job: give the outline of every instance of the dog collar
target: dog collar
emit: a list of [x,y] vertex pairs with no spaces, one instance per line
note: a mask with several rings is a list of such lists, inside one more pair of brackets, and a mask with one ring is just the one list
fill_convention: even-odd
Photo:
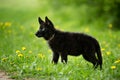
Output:
[[47,40],[50,41],[54,38],[55,34],[54,34]]

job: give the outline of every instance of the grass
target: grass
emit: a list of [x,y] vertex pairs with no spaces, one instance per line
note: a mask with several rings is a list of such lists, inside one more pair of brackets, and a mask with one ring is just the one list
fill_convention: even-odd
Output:
[[[27,79],[38,80],[96,80],[94,79],[101,80],[119,80],[120,76],[120,44],[120,31],[118,30],[114,30],[112,24],[106,23],[101,18],[97,20],[92,23],[87,23],[89,22],[85,20],[87,17],[86,8],[87,7],[83,5],[83,6],[78,8],[74,6],[67,6],[63,5],[62,7],[56,7],[56,5],[52,6],[48,4],[47,0],[42,1],[34,0],[35,1],[31,0],[32,1],[26,0],[27,1],[20,0],[16,1],[8,0],[8,2],[4,1],[0,1],[0,69],[5,71],[13,78],[17,80]],[[37,16],[41,16],[43,19],[46,15],[52,20],[57,28],[65,31],[80,32],[84,32],[93,36],[98,40],[101,46],[102,53],[103,57],[103,69],[102,71],[98,70],[100,69],[94,70],[91,64],[85,61],[82,57],[83,56],[75,57],[69,56],[67,65],[62,64],[60,61],[57,65],[51,64],[52,53],[48,46],[46,41],[45,40],[41,38],[41,39],[36,38],[34,34],[38,28]],[[76,9],[75,11],[74,8]]]

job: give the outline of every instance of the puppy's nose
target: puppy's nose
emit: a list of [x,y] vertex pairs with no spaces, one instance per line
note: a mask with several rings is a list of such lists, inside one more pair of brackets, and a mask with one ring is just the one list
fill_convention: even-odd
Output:
[[37,32],[35,34],[37,37]]

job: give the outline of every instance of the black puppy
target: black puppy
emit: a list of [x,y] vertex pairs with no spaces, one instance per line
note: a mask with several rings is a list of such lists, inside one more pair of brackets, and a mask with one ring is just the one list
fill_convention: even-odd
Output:
[[[100,65],[100,69],[102,69],[102,59],[100,47],[98,41],[94,38],[88,35],[81,33],[64,32],[60,31],[55,29],[53,24],[46,16],[45,19],[45,23],[39,16],[38,20],[40,25],[39,29],[36,33],[35,35],[38,37],[42,37],[46,40],[47,40],[49,45],[53,52],[53,57],[52,62],[56,64],[57,64],[60,54],[61,56],[61,60],[63,63],[67,63],[67,56],[70,55],[75,56],[79,56],[81,53],[84,58],[85,59],[93,64],[94,68],[97,68],[99,64]],[[97,58],[96,56],[95,52],[96,54],[97,52]]]

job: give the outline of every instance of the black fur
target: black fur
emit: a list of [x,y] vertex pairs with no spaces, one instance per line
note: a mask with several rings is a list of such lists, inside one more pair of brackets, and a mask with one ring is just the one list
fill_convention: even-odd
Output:
[[[77,56],[81,55],[81,53],[85,60],[86,60],[92,63],[95,69],[96,67],[97,69],[98,65],[100,65],[100,69],[102,69],[102,59],[100,47],[98,41],[94,38],[88,35],[81,33],[64,32],[60,31],[55,29],[53,24],[46,16],[45,19],[45,23],[39,16],[38,20],[40,24],[40,28],[39,29],[36,33],[37,38],[38,37],[42,37],[46,40],[47,40],[49,45],[53,52],[53,57],[52,62],[56,64],[57,64],[59,57],[60,55],[61,57],[61,62],[66,63],[67,63],[68,58],[67,57],[68,55]],[[95,54],[95,53],[97,53],[97,58]]]

